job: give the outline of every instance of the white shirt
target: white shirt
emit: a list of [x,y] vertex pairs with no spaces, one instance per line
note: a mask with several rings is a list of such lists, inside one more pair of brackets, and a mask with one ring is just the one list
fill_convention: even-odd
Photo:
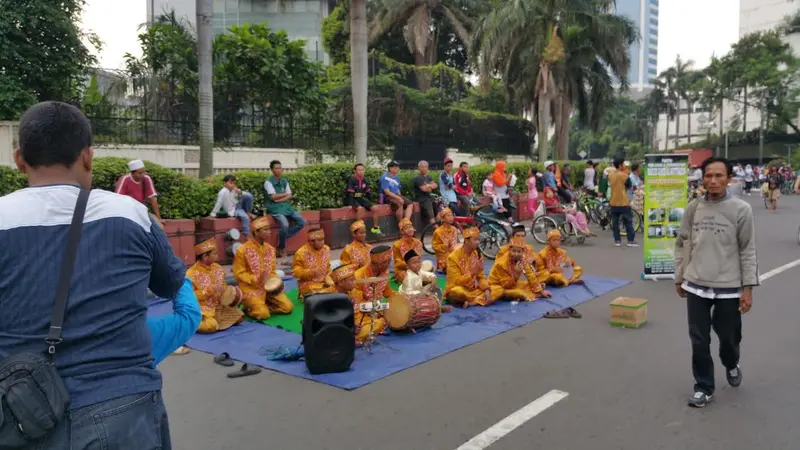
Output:
[[436,279],[436,275],[430,272],[422,271],[415,273],[409,270],[407,271],[405,280],[399,289],[400,292],[407,295],[411,295],[420,293],[424,287],[425,281],[431,281]]
[[236,207],[238,203],[238,199],[235,193],[224,186],[218,193],[216,202],[211,212],[210,216],[215,216],[220,209],[221,209],[227,213],[230,218],[235,216]]
[[[267,179],[264,184],[265,189],[267,193],[267,195],[275,195],[276,193],[274,186],[269,181],[269,179]],[[288,182],[287,180],[286,188],[284,193],[288,194],[292,193]]]
[[583,186],[590,190],[594,190],[595,186],[594,180],[595,176],[595,170],[592,168],[586,168],[584,172],[584,177]]

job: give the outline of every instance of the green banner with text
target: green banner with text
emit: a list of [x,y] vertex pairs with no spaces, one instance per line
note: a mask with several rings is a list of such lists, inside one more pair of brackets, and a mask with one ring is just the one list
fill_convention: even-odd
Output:
[[674,278],[674,248],[681,221],[687,205],[688,173],[688,156],[676,154],[646,154],[646,166],[644,184],[645,188],[644,211],[644,269],[642,279],[663,279]]

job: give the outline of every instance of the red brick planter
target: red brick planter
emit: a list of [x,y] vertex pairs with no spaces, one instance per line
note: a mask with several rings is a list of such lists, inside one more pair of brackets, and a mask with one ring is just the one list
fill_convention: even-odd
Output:
[[195,222],[190,219],[181,219],[177,220],[163,220],[164,229],[166,234],[176,256],[183,261],[186,265],[192,265],[195,261],[195,256],[193,248],[195,244]]
[[[332,248],[342,248],[353,240],[349,227],[356,219],[355,211],[350,207],[332,209],[324,209],[320,211],[320,226],[325,232],[327,245]],[[369,243],[380,242],[394,239],[399,236],[396,216],[389,205],[374,205],[373,208],[378,211],[379,225],[384,235],[378,236],[368,232],[367,238]],[[372,228],[372,221],[371,212],[365,212],[364,219],[368,228]],[[415,202],[415,216],[413,220],[418,224],[419,220],[418,206]]]
[[227,236],[228,231],[234,228],[238,230],[242,233],[241,242],[247,238],[243,234],[240,219],[232,218],[204,218],[199,221],[195,240],[199,243],[213,237],[216,239],[216,243],[219,255],[219,264],[230,264],[232,261],[232,253],[231,251],[233,243]]
[[523,193],[515,196],[515,200],[517,204],[517,209],[515,215],[516,215],[515,219],[518,221],[527,220],[532,218],[535,211],[528,211],[528,193]]
[[[308,229],[319,228],[321,211],[300,211],[300,213],[308,224],[298,233],[294,236],[287,240],[286,249],[287,254],[292,254],[303,245],[307,242]],[[269,242],[272,246],[277,248],[280,228],[277,222],[272,216],[267,215],[270,222],[270,235]]]

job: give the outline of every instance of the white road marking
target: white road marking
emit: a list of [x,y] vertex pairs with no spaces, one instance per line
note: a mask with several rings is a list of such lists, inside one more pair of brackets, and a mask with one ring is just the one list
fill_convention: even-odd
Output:
[[783,265],[769,271],[761,275],[759,279],[762,283],[770,278],[775,276],[790,269],[795,267],[800,266],[800,259],[791,262]]
[[460,446],[457,450],[481,450],[485,449],[495,442],[565,398],[570,394],[559,390],[552,390],[516,411]]

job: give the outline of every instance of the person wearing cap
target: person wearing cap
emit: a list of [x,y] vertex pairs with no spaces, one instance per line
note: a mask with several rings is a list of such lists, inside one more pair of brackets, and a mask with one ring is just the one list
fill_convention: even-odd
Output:
[[398,284],[402,284],[405,278],[407,267],[405,261],[404,256],[409,250],[413,250],[421,255],[423,250],[422,242],[418,239],[414,237],[415,231],[413,225],[409,219],[403,219],[400,223],[399,227],[401,234],[401,238],[395,241],[392,245],[394,261],[394,279]]
[[345,246],[340,255],[341,265],[354,264],[359,268],[369,264],[369,252],[371,248],[370,244],[366,243],[366,226],[363,220],[357,220],[350,226],[350,230],[353,236],[353,241]]
[[[544,290],[541,283],[537,281],[537,276],[525,259],[526,244],[524,238],[514,237],[508,245],[509,249],[503,256],[496,259],[489,273],[488,282],[493,301],[502,300],[512,300],[532,301],[543,295]],[[523,274],[526,279],[522,280]]]
[[338,293],[348,295],[352,301],[354,291],[356,287],[354,275],[356,271],[360,267],[355,264],[342,264],[331,272],[329,276],[331,280],[334,284],[324,289],[322,292],[327,293]]
[[298,292],[301,299],[310,294],[321,292],[327,287],[333,284],[327,275],[331,272],[330,255],[330,249],[325,243],[325,234],[322,229],[316,228],[308,231],[308,242],[298,249],[294,256],[292,268],[292,275],[296,277],[298,281]]
[[[582,284],[585,282],[579,278],[584,271],[575,261],[569,257],[566,251],[561,246],[562,233],[558,230],[552,230],[547,234],[548,244],[540,251],[539,255],[542,259],[549,274],[546,284],[557,287],[564,287],[573,284]],[[573,272],[570,278],[565,278],[564,271],[568,266],[572,268]]]
[[409,295],[419,294],[425,287],[433,284],[435,287],[436,275],[432,272],[423,269],[422,259],[420,254],[413,250],[409,250],[404,256],[404,260],[406,264],[407,270],[405,279],[399,289],[400,292]]
[[213,333],[227,329],[242,322],[245,314],[234,305],[222,305],[222,298],[226,288],[224,269],[217,263],[218,255],[215,237],[194,246],[197,262],[187,270],[186,276],[191,280],[194,292],[202,312],[202,320],[196,332],[201,333]]
[[133,160],[128,163],[129,172],[119,178],[116,184],[115,191],[118,194],[125,195],[130,197],[145,205],[149,204],[153,213],[157,218],[161,219],[159,205],[157,199],[157,193],[152,179],[147,173],[143,160]]
[[545,171],[543,175],[543,180],[544,188],[549,187],[554,190],[557,190],[558,184],[556,178],[556,173],[557,165],[552,161],[547,161],[544,163]]
[[418,175],[413,178],[413,187],[415,195],[415,201],[419,204],[422,221],[430,224],[435,223],[435,219],[437,212],[431,194],[437,187],[437,183],[435,183],[429,173],[429,166],[428,162],[423,160],[418,163]]
[[267,217],[259,217],[251,223],[252,232],[249,240],[238,248],[234,256],[233,267],[233,272],[242,293],[242,301],[245,313],[254,319],[259,320],[266,320],[273,314],[290,314],[295,306],[285,293],[267,294],[265,284],[268,279],[277,277],[276,258],[276,249],[267,242],[269,238],[269,222]]
[[253,197],[251,193],[241,191],[237,186],[237,179],[233,174],[224,175],[223,182],[223,186],[218,193],[216,202],[210,214],[211,217],[222,217],[237,218],[241,221],[244,234],[249,237],[250,231],[250,221],[256,217],[252,214],[253,204]]
[[[525,242],[526,236],[526,229],[524,225],[519,224],[512,227],[512,239],[516,238],[521,239],[524,243],[524,260],[532,269],[535,274],[537,283],[544,285],[549,277],[549,274],[542,259],[536,251],[533,246]],[[511,248],[510,244],[506,244],[500,248],[496,256],[496,260],[507,254]],[[549,293],[545,290],[543,296],[549,297]]]
[[447,259],[450,253],[459,245],[458,240],[459,231],[453,224],[455,219],[452,211],[448,208],[444,208],[439,215],[440,224],[433,233],[432,244],[436,257],[436,269],[440,272],[445,272],[446,268]]
[[474,194],[469,174],[469,164],[466,162],[460,162],[459,169],[454,176],[454,187],[458,200],[463,211],[469,213],[474,198]]
[[383,199],[383,203],[388,203],[396,214],[398,223],[404,218],[410,220],[413,214],[413,202],[409,199],[401,194],[401,184],[399,174],[400,167],[398,162],[392,160],[387,166],[388,171],[382,175],[379,181],[379,186]]
[[[391,287],[388,279],[390,266],[392,259],[392,248],[384,244],[371,248],[370,255],[370,264],[355,271],[356,288],[352,292],[352,298],[354,303],[355,315],[354,319],[355,325],[355,338],[357,344],[362,344],[369,336],[371,330],[374,335],[382,333],[386,327],[386,323],[383,317],[377,315],[374,319],[370,313],[360,311],[360,303],[371,302],[375,300],[387,299],[396,293]],[[382,279],[373,283],[367,282],[357,283],[361,280],[366,280],[373,278]]]
[[455,184],[454,177],[452,173],[453,167],[453,160],[448,157],[444,161],[444,169],[439,176],[439,186],[440,194],[453,213],[460,216],[464,216],[466,215],[459,206],[458,201],[457,194],[455,190]]
[[487,306],[493,303],[489,286],[485,276],[484,259],[478,250],[479,242],[479,232],[477,227],[470,227],[463,230],[464,241],[462,246],[453,251],[448,257],[446,283],[444,298],[454,305],[459,305],[465,308],[476,305]]

